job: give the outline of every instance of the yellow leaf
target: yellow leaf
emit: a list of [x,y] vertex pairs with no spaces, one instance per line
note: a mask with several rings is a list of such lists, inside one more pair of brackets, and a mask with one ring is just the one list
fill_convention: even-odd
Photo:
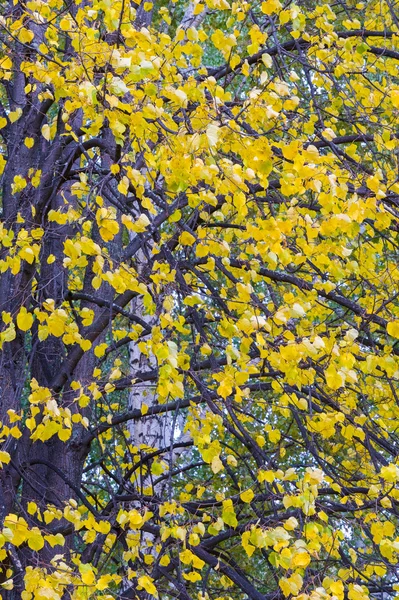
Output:
[[382,467],[380,473],[380,475],[385,481],[390,482],[396,482],[399,478],[399,469],[395,464],[391,463],[391,464]]
[[10,429],[9,434],[16,439],[18,439],[23,436],[21,432],[17,426],[15,426]]
[[32,264],[33,263],[35,259],[35,255],[33,249],[28,246],[24,246],[19,253],[19,256],[24,260],[30,264]]
[[136,529],[142,525],[144,521],[144,520],[141,514],[135,509],[129,512],[129,514],[128,519],[129,517],[130,526],[132,529]]
[[186,231],[185,231],[180,235],[179,239],[179,243],[182,245],[192,246],[193,245],[195,241],[195,237],[190,233]]
[[59,23],[59,26],[62,31],[69,31],[71,28],[71,24],[70,20],[66,18],[62,18]]
[[57,434],[59,439],[64,442],[68,440],[71,436],[72,432],[72,430],[68,428],[63,428],[65,429],[60,429]]
[[25,28],[22,28],[19,33],[18,38],[21,42],[27,44],[31,42],[34,38],[34,36],[33,32]]
[[0,451],[0,463],[3,464],[7,464],[10,462],[11,458],[8,452],[2,451]]
[[215,474],[224,469],[222,462],[219,456],[215,456],[212,460],[211,464],[211,468],[212,470]]
[[185,550],[181,552],[180,551],[179,557],[182,563],[186,565],[190,565],[192,562],[193,557],[193,553],[188,549]]
[[344,597],[344,586],[342,581],[337,581],[330,584],[330,590],[334,596],[335,596],[339,599],[337,600],[342,600]]
[[275,478],[275,473],[271,470],[260,470],[258,474],[257,478],[260,483],[262,483],[265,481],[269,483],[273,482]]
[[55,535],[46,535],[44,539],[48,542],[51,547],[53,547],[57,545],[63,546],[65,542],[65,540],[64,536],[60,533],[59,533]]
[[145,589],[147,593],[156,597],[158,597],[158,594],[155,586],[153,583],[153,579],[148,576],[145,575],[138,578],[138,583],[141,587]]
[[106,521],[101,521],[95,525],[97,526],[95,527],[98,532],[105,534],[109,533],[111,526],[110,522]]
[[99,358],[103,356],[104,356],[106,350],[108,346],[106,343],[102,343],[104,344],[99,344],[99,345],[95,347],[94,352],[95,356]]
[[393,337],[399,339],[399,321],[392,321],[387,324],[387,333]]
[[342,374],[336,370],[334,366],[330,365],[326,371],[325,370],[325,375],[327,384],[332,390],[336,390],[343,386],[345,382],[344,378]]
[[119,225],[116,219],[116,214],[114,210],[110,208],[108,209],[103,207],[97,210],[96,215],[96,220],[99,227],[99,231],[101,236],[104,241],[108,241],[112,240],[119,231]]
[[253,500],[254,496],[254,491],[253,493],[252,489],[249,489],[244,492],[243,491],[240,495],[241,500],[246,503],[250,503]]
[[270,442],[274,443],[278,443],[279,442],[281,438],[281,434],[279,430],[273,430],[268,432],[268,435]]
[[395,108],[399,108],[399,90],[392,90],[390,95],[392,104]]
[[261,9],[264,14],[271,15],[276,12],[282,8],[281,3],[277,0],[267,0],[267,1],[261,3]]
[[99,579],[96,585],[96,589],[101,590],[101,591],[109,587],[109,585],[112,580],[112,575],[108,574],[104,575],[102,575]]
[[192,571],[189,573],[183,573],[183,577],[187,580],[194,582],[198,581],[202,579],[201,575],[198,572]]
[[33,550],[38,551],[42,549],[44,545],[44,540],[42,536],[41,535],[40,531],[35,531],[28,539],[28,546]]
[[173,91],[173,95],[172,99],[175,101],[178,106],[185,108],[187,105],[187,94],[183,91],[185,90],[177,89]]
[[284,528],[288,531],[291,531],[298,527],[299,524],[296,518],[294,517],[290,517],[290,518],[286,520],[284,524]]
[[9,579],[0,585],[1,588],[8,590],[12,590],[14,586],[13,579]]
[[311,562],[311,558],[308,552],[304,551],[302,552],[298,552],[292,559],[291,565],[295,568],[306,568],[309,564]]
[[32,326],[33,322],[33,315],[27,311],[26,307],[21,307],[20,311],[17,317],[17,324],[18,328],[22,331],[25,331],[29,330]]
[[216,146],[219,136],[220,130],[218,126],[212,123],[210,124],[209,124],[206,130],[206,134],[210,148]]
[[21,108],[17,108],[16,110],[9,113],[8,116],[9,119],[11,123],[13,123],[19,119],[22,114],[22,110]]
[[335,132],[330,128],[327,128],[322,131],[322,134],[327,140],[332,141],[336,136]]
[[48,142],[50,139],[50,134],[51,136],[50,127],[48,124],[44,124],[41,130],[43,136]]
[[284,595],[287,597],[291,595],[297,596],[303,584],[303,579],[299,574],[295,573],[290,577],[285,579],[284,577],[279,580],[279,585],[282,590]]
[[95,580],[95,575],[90,565],[88,564],[80,564],[79,566],[79,570],[81,574],[81,578],[83,582],[87,585],[91,585],[94,584]]
[[27,506],[27,509],[29,514],[33,515],[35,514],[37,510],[37,506],[36,503],[32,502],[29,502]]

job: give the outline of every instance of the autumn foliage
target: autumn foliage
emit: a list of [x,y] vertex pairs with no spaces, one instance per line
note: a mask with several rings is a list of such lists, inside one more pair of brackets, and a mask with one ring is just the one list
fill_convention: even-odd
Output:
[[128,0],[0,0],[0,590],[4,600],[151,600],[386,600],[399,594],[399,291],[399,9],[389,0],[306,1],[183,0],[134,3]]

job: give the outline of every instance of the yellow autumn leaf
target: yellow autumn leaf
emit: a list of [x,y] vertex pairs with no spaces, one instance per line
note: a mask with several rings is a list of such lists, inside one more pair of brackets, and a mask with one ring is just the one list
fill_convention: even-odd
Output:
[[143,213],[137,219],[133,220],[129,217],[122,216],[122,222],[129,230],[137,233],[141,233],[145,231],[151,223],[147,215]]
[[387,333],[393,337],[398,339],[399,337],[399,321],[392,321],[387,324]]
[[65,17],[61,19],[59,23],[59,26],[62,31],[69,31],[71,28],[71,22],[67,17],[66,19]]
[[271,15],[275,13],[281,9],[282,7],[281,3],[277,0],[267,0],[261,3],[261,10],[264,14],[269,15]]
[[147,593],[153,596],[158,597],[158,593],[156,588],[154,584],[153,583],[154,580],[150,577],[146,575],[145,575],[138,578],[138,585],[145,589]]
[[257,478],[260,483],[262,483],[265,481],[269,483],[272,483],[275,479],[275,473],[271,470],[260,470],[258,474]]
[[391,101],[393,105],[395,108],[399,108],[399,90],[392,90],[390,94]]
[[43,137],[49,142],[51,134],[50,127],[48,124],[44,124],[42,127],[41,132]]
[[240,497],[242,501],[246,503],[250,503],[253,499],[254,497],[254,493],[252,489],[248,489],[240,494]]
[[23,435],[21,431],[18,426],[15,426],[11,428],[10,427],[9,434],[10,435],[16,439],[19,439]]
[[179,557],[182,563],[187,565],[191,564],[192,561],[193,553],[188,549],[185,550],[179,553]]
[[105,355],[106,350],[108,346],[106,343],[102,343],[95,347],[94,352],[95,356],[99,358]]
[[182,245],[192,246],[195,242],[195,237],[190,233],[186,231],[185,231],[180,235],[179,239],[179,243]]
[[399,477],[399,467],[392,463],[390,464],[382,467],[380,473],[380,475],[385,481],[390,482],[394,482],[398,481]]
[[0,449],[0,459],[1,467],[3,464],[7,464],[10,462],[11,458],[9,453],[5,451],[1,451]]
[[299,574],[295,573],[288,578],[282,577],[279,581],[279,585],[285,597],[292,595],[297,596],[302,587],[303,583],[303,579]]
[[212,470],[215,474],[224,469],[224,467],[219,455],[214,457],[213,458],[211,462],[211,468]]
[[65,544],[65,540],[64,536],[60,533],[58,533],[54,535],[45,535],[44,537],[51,547],[55,547],[57,545],[62,546]]
[[57,433],[59,439],[64,442],[68,440],[71,436],[72,434],[72,430],[69,428],[62,428],[64,429],[60,429]]
[[332,594],[338,598],[338,600],[343,600],[344,596],[344,586],[342,581],[334,581],[334,582],[330,584],[329,588]]
[[27,331],[31,329],[33,322],[33,315],[27,311],[26,307],[21,307],[21,308],[17,316],[17,324],[18,328],[22,331]]
[[12,124],[13,123],[16,122],[21,117],[22,113],[22,109],[19,107],[12,111],[8,114],[8,118]]
[[34,531],[29,535],[28,540],[28,546],[33,550],[37,551],[41,550],[44,546],[44,540],[40,532],[41,531]]
[[96,526],[96,530],[100,532],[101,533],[105,534],[109,533],[109,532],[111,528],[111,524],[107,521],[100,521]]
[[80,564],[79,566],[79,570],[81,574],[81,578],[83,583],[87,585],[93,585],[95,582],[95,574],[92,569],[91,565],[86,563],[87,564]]
[[271,443],[277,443],[280,441],[281,437],[281,432],[278,430],[272,430],[268,432],[268,436]]
[[32,31],[25,28],[22,28],[19,32],[18,37],[21,42],[25,44],[29,44],[34,38],[34,34]]
[[215,124],[211,123],[212,124],[209,124],[206,130],[206,134],[207,138],[210,148],[211,148],[215,147],[218,141],[220,133],[220,131],[219,127]]
[[284,523],[284,527],[287,531],[291,531],[297,528],[299,524],[297,519],[294,517],[289,517]]
[[202,579],[201,574],[195,571],[192,571],[188,573],[183,573],[183,578],[189,581],[194,582],[199,581]]
[[337,371],[337,369],[333,366],[331,364],[325,372],[325,375],[327,384],[332,390],[336,390],[340,388],[345,384],[345,380],[341,372]]
[[139,528],[144,522],[144,520],[141,514],[135,509],[133,509],[133,510],[129,512],[128,518],[129,518],[130,527],[135,528]]
[[27,506],[28,513],[31,515],[34,515],[37,511],[38,508],[36,503],[34,502],[29,502]]
[[304,551],[302,552],[297,552],[293,557],[291,561],[291,563],[292,567],[297,568],[305,568],[310,564],[311,560],[311,558],[308,552]]

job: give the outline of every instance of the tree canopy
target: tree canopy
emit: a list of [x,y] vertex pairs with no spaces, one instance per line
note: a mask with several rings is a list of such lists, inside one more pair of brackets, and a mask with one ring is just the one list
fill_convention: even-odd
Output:
[[391,0],[304,1],[160,0],[0,0],[0,590],[4,600],[151,600],[385,600],[399,593],[399,268],[399,10]]

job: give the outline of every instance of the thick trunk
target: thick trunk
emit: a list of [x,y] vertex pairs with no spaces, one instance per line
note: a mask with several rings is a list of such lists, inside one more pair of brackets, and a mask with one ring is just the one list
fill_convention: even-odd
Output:
[[[29,230],[45,225],[45,233],[40,242],[40,269],[36,272],[36,262],[21,260],[21,268],[16,274],[7,269],[0,277],[0,312],[11,314],[14,318],[23,305],[29,310],[42,305],[48,299],[53,299],[56,309],[64,302],[68,291],[67,273],[64,267],[64,241],[69,237],[73,237],[75,225],[62,225],[46,222],[49,209],[57,210],[64,205],[64,198],[68,197],[69,205],[74,206],[75,200],[66,186],[59,194],[61,163],[75,154],[73,148],[65,150],[64,159],[60,160],[63,151],[62,138],[57,139],[50,145],[40,135],[41,120],[33,121],[30,114],[10,126],[7,139],[8,155],[13,157],[7,163],[2,179],[3,225],[13,231],[15,241],[21,228]],[[72,436],[65,443],[56,434],[46,441],[31,440],[31,433],[27,427],[20,439],[9,436],[0,449],[9,453],[12,460],[0,470],[0,518],[2,523],[9,513],[18,513],[21,505],[30,527],[38,524],[34,515],[28,515],[26,508],[31,501],[43,512],[49,503],[63,510],[68,499],[77,499],[81,483],[83,467],[89,448],[81,441],[86,432],[82,426],[74,423]],[[60,337],[51,334],[44,340],[39,339],[36,319],[29,334],[15,328],[15,338],[5,343],[0,355],[0,419],[5,425],[9,424],[8,410],[19,414],[26,409],[26,397],[30,394],[25,382],[36,380],[39,386],[51,388],[69,349]],[[63,391],[53,397],[59,408],[67,408],[73,413],[78,410],[90,418],[89,409],[79,410],[75,403],[76,392],[70,388],[68,380]],[[94,367],[94,354],[86,352],[75,369],[71,379],[87,384]],[[12,550],[13,569],[17,572],[34,563],[34,553],[24,544]],[[31,168],[42,171],[42,178],[38,188],[29,184],[20,192],[14,192],[13,183],[15,175],[27,176]],[[59,548],[46,545],[41,552],[44,567],[48,566]],[[22,576],[16,578],[14,591],[4,592],[6,599],[19,599],[23,586]],[[34,149],[28,149],[22,142],[29,129],[29,135],[38,137]],[[0,258],[4,260],[14,251],[3,245]],[[44,414],[44,405],[39,404],[41,412],[35,417],[37,426]],[[67,559],[72,537],[66,536],[65,550]],[[78,127],[81,117],[76,115],[73,124]],[[90,283],[89,269],[86,269],[86,277]],[[16,80],[12,87],[20,89]],[[48,525],[47,529],[50,533],[54,525]],[[47,261],[51,255],[56,259]]]

